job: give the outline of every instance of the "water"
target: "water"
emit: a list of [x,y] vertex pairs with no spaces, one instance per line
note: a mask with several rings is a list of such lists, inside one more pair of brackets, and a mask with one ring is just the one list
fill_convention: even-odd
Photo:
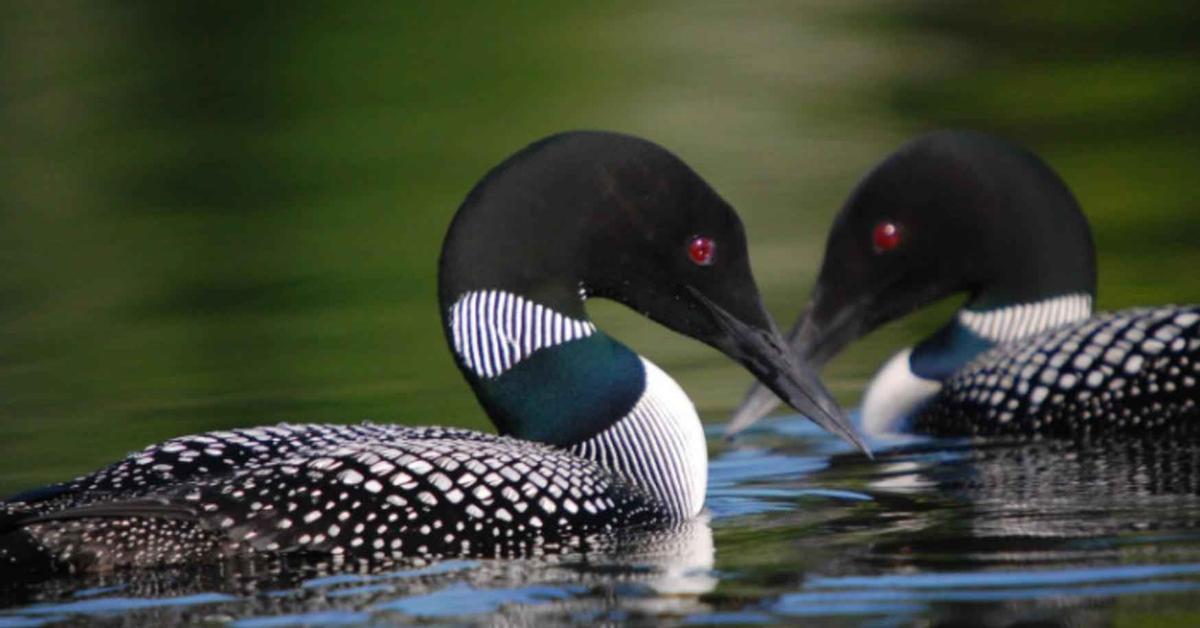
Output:
[[131,625],[223,621],[239,626],[319,625],[410,621],[522,625],[620,623],[675,624],[789,624],[804,618],[893,626],[923,620],[985,624],[1043,621],[1076,624],[1173,620],[1183,624],[1200,617],[1200,445],[1189,443],[1115,443],[1084,445],[1060,443],[906,439],[874,442],[878,459],[870,462],[796,416],[772,420],[736,444],[724,444],[717,426],[710,435],[715,448],[707,516],[673,530],[624,538],[621,546],[592,553],[516,561],[455,560],[363,573],[326,567],[229,565],[223,570],[177,570],[60,581],[7,591],[9,608],[0,612],[0,627],[101,618]]
[[[1200,123],[1199,13],[1192,2],[1114,2],[1033,13],[1022,2],[662,2],[585,7],[552,2],[515,12],[487,5],[410,7],[351,2],[283,13],[240,3],[194,7],[90,3],[8,3],[0,12],[0,360],[0,493],[6,494],[94,469],[150,442],[185,433],[282,421],[374,421],[487,428],[487,421],[459,378],[443,344],[433,301],[437,248],[453,208],[485,169],[527,142],[563,128],[610,128],[651,137],[689,160],[744,216],[759,287],[784,325],[799,310],[813,278],[830,218],[858,176],[905,138],[932,127],[965,126],[996,132],[1036,149],[1065,177],[1093,223],[1100,257],[1100,309],[1198,300]],[[1196,623],[1196,449],[1191,443],[1092,445],[912,440],[875,444],[881,455],[870,463],[797,418],[777,419],[732,445],[720,440],[720,426],[748,383],[748,375],[720,355],[608,303],[588,306],[599,326],[651,358],[681,382],[711,427],[712,477],[708,521],[594,554],[514,563],[459,562],[358,575],[294,565],[254,565],[213,572],[158,572],[9,590],[0,604],[0,626],[94,619],[133,624],[170,621],[321,624],[403,620],[458,623],[792,623],[815,618],[847,623],[900,624],[926,620]],[[933,329],[955,303],[946,303],[875,333],[828,367],[825,378],[844,404],[855,405],[868,376],[892,352]]]

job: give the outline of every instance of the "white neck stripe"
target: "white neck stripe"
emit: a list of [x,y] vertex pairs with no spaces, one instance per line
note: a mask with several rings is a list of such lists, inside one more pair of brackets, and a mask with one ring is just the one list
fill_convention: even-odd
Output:
[[594,437],[569,448],[575,454],[592,460],[654,496],[676,517],[685,518],[696,515],[702,509],[707,482],[707,447],[702,426],[692,404],[678,384],[654,364],[642,357],[646,375],[646,390],[639,401],[625,417]]
[[470,291],[460,296],[450,310],[450,324],[454,350],[469,370],[479,377],[490,378],[499,376],[536,351],[592,335],[597,330],[590,321],[574,319],[514,294],[497,290]]
[[[579,456],[592,460],[658,499],[665,509],[681,519],[696,515],[702,509],[707,482],[707,448],[702,425],[692,403],[676,382],[654,364],[641,358],[646,379],[644,392],[629,413],[604,431],[567,449]],[[595,334],[597,329],[591,322],[568,317],[517,295],[497,290],[481,290],[462,294],[451,308],[449,324],[455,352],[470,371],[482,378],[496,378],[536,351]]]
[[1045,330],[1089,317],[1092,312],[1092,296],[1085,294],[1072,294],[1034,302],[1008,306],[994,310],[979,312],[963,309],[958,312],[957,319],[960,324],[982,338],[996,343],[1007,342],[1027,337]]

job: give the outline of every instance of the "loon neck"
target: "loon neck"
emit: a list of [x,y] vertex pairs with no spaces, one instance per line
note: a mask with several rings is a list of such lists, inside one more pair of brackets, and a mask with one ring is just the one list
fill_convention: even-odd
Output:
[[979,300],[974,300],[955,314],[954,318],[932,335],[916,345],[909,357],[912,373],[927,380],[944,380],[979,354],[999,344],[1017,341],[1059,326],[1088,318],[1092,312],[1093,296],[1086,292],[1079,292],[1023,302],[1011,303],[997,306],[981,304]]
[[[558,309],[504,290],[471,290],[460,295],[443,313],[446,332],[460,369],[500,433],[565,448],[594,461],[659,499],[663,506],[681,518],[699,513],[706,485],[707,457],[702,425],[687,395],[665,372],[599,330],[585,316],[569,316]],[[584,293],[575,296],[581,313]]]
[[976,301],[956,313],[955,322],[992,345],[1022,339],[1054,327],[1088,318],[1092,312],[1093,296],[1086,292],[1078,292],[1063,295],[992,307],[982,306]]
[[696,516],[702,508],[707,485],[707,447],[702,425],[689,398],[672,378],[647,359],[640,358],[645,376],[645,390],[633,408],[613,425],[592,437],[568,448],[575,454],[594,461],[610,471],[623,477],[655,496],[667,509],[679,518]]
[[1017,341],[1056,327],[1088,318],[1092,312],[1092,297],[1090,293],[1080,292],[1020,303],[1012,303],[998,307],[982,308],[975,301],[962,309],[942,328],[910,349],[905,349],[893,356],[873,378],[865,391],[862,403],[863,427],[869,433],[883,433],[903,431],[905,422],[936,396],[944,381],[980,354],[1000,344]]

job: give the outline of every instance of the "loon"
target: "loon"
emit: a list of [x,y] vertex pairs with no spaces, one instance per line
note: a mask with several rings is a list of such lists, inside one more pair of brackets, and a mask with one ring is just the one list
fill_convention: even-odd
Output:
[[[863,430],[871,434],[912,430],[937,435],[1033,435],[1075,438],[1116,434],[1178,433],[1194,429],[1200,419],[1200,306],[1158,306],[1096,314],[1093,310],[1096,288],[1095,252],[1089,224],[1068,187],[1047,164],[1029,151],[992,136],[970,131],[938,131],[916,138],[882,161],[858,184],[836,218],[827,241],[824,260],[808,305],[788,335],[796,354],[819,368],[854,340],[888,322],[950,295],[966,294],[966,303],[937,332],[890,358],[867,387],[862,404]],[[771,411],[777,402],[768,390],[755,385],[735,412],[727,433],[734,434]]]
[[764,308],[751,273],[743,226],[733,209],[677,156],[648,141],[616,133],[579,131],[554,135],[520,150],[482,177],[455,214],[440,253],[438,294],[443,328],[457,365],[500,435],[450,428],[389,425],[274,425],[178,437],[152,446],[88,475],[0,501],[0,572],[76,573],[218,561],[254,555],[311,554],[361,562],[456,556],[521,557],[570,546],[631,526],[667,525],[700,514],[706,490],[707,452],[701,421],[684,391],[661,369],[596,328],[583,306],[587,297],[611,298],[680,333],[711,345],[739,362],[800,412],[867,450],[813,370],[796,361]]

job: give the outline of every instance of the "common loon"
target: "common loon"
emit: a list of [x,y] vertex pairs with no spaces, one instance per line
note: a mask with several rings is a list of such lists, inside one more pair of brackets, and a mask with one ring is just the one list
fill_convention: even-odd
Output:
[[[1044,435],[1076,437],[1114,433],[1172,433],[1196,429],[1200,396],[1200,306],[1160,306],[1093,315],[1096,286],[1095,252],[1088,222],[1064,182],[1032,152],[977,132],[941,131],[918,137],[881,162],[859,183],[833,223],[821,269],[809,303],[788,336],[798,356],[819,367],[850,343],[885,323],[952,294],[965,293],[968,301],[947,323],[929,337],[891,357],[863,394],[862,415],[865,432],[915,431],[945,435]],[[755,386],[735,413],[728,432],[734,433],[767,414],[777,402],[768,390]]]
[[862,447],[860,440],[811,369],[797,362],[762,305],[750,268],[742,224],[732,208],[677,156],[646,140],[606,132],[574,132],[551,136],[516,153],[483,177],[460,206],[445,237],[439,265],[439,300],[444,331],[458,366],[501,435],[447,428],[388,425],[277,425],[178,437],[145,449],[89,475],[12,497],[0,505],[0,571],[77,572],[210,561],[261,553],[310,553],[363,561],[454,556],[515,557],[571,546],[625,526],[654,526],[685,519],[702,510],[707,478],[706,442],[696,411],[682,389],[658,367],[594,327],[583,306],[588,296],[614,299],[678,332],[705,342],[738,361],[801,412]]

